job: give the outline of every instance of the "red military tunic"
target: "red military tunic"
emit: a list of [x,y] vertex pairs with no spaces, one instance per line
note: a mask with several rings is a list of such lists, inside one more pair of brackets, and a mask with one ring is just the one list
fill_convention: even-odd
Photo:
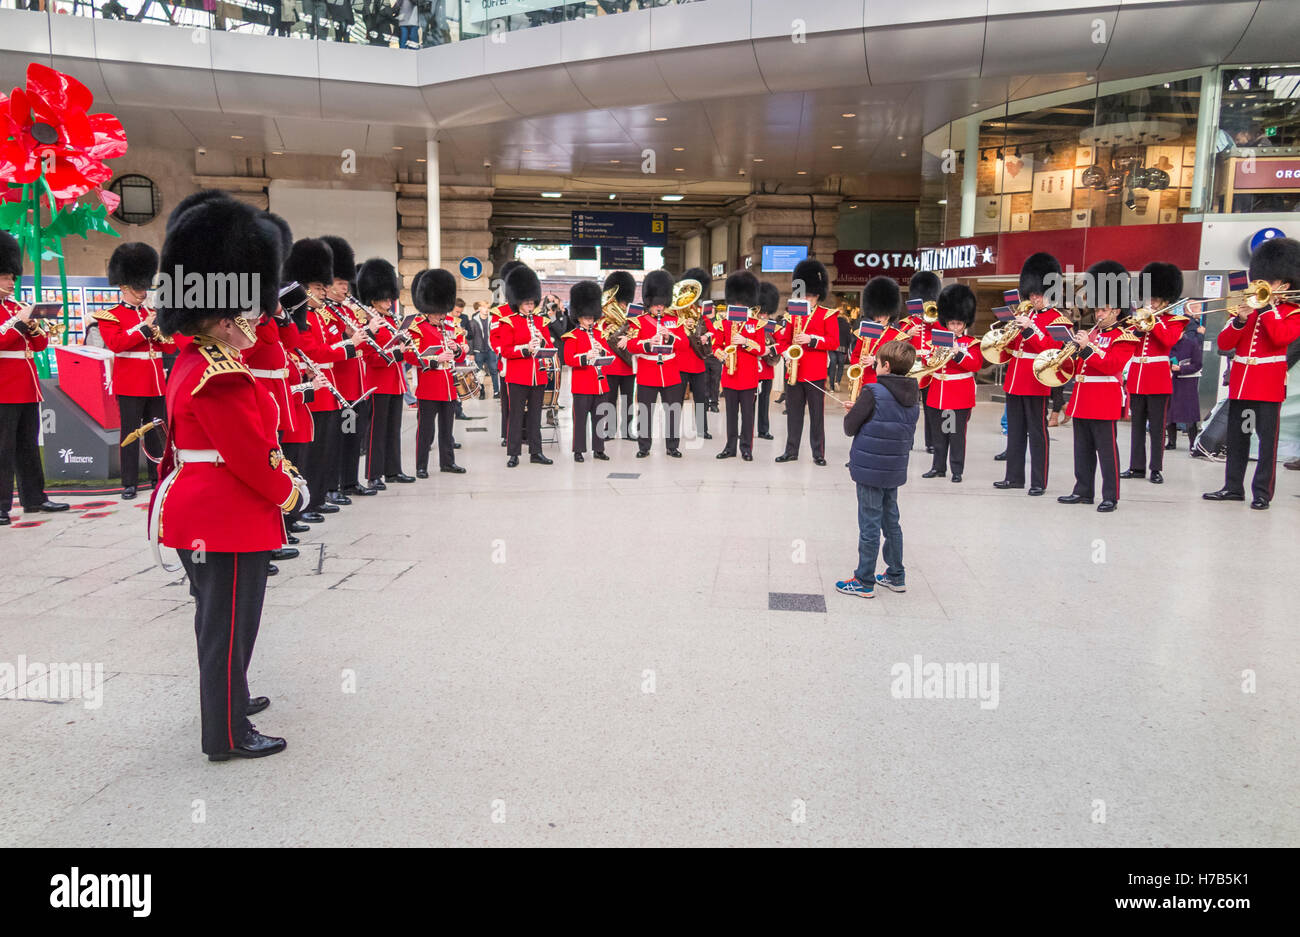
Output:
[[[687,344],[684,328],[676,316],[665,313],[658,317],[647,313],[635,318],[633,327],[629,332],[628,350],[636,356],[637,366],[637,383],[642,386],[669,387],[680,384],[681,380],[677,357],[683,346]],[[655,337],[658,333],[657,323],[661,323],[664,330],[673,336],[671,342],[673,350],[667,354],[649,354],[647,350],[654,342]]]
[[[872,356],[888,342],[896,340],[908,341],[907,336],[899,329],[893,326],[887,326],[879,339],[873,339],[866,352],[866,356]],[[863,337],[859,335],[856,339],[847,365],[860,363],[863,356],[862,346],[864,341]],[[878,379],[873,365],[863,364],[864,369],[861,383],[864,387],[869,384],[877,383]]]
[[520,314],[511,314],[503,319],[500,325],[499,352],[506,362],[504,374],[507,384],[531,386],[546,385],[548,378],[548,371],[539,359],[534,358],[527,350],[535,331],[541,338],[541,347],[553,347],[550,334],[541,316],[535,313],[528,316]]
[[1281,402],[1286,398],[1287,378],[1286,349],[1300,334],[1300,306],[1284,301],[1273,308],[1252,311],[1242,326],[1238,326],[1236,318],[1231,318],[1217,337],[1220,351],[1236,353],[1230,366],[1229,399]]
[[[696,353],[688,338],[676,348],[675,360],[680,374],[692,374],[703,373],[706,369],[706,362]],[[713,329],[708,328],[706,319],[706,333],[702,340],[708,345]],[[682,335],[686,336],[684,323]]]
[[1006,392],[1029,396],[1048,396],[1051,389],[1036,379],[1033,373],[1033,360],[1040,351],[1061,348],[1062,344],[1051,337],[1046,330],[1048,325],[1062,325],[1073,328],[1071,321],[1052,307],[1041,311],[1028,313],[1036,330],[1023,330],[1009,345],[1008,352],[1011,357],[1005,374],[1003,388]]
[[33,333],[29,336],[14,315],[22,307],[11,300],[5,300],[0,306],[0,403],[31,403],[43,400],[34,359],[35,353],[45,350],[48,344],[48,337],[33,326],[27,326]]
[[162,360],[164,354],[173,354],[177,350],[174,341],[164,339],[156,329],[142,325],[150,312],[145,306],[132,306],[122,303],[110,309],[94,312],[105,347],[114,353],[111,375],[111,392],[116,395],[150,397],[163,396],[167,385]]
[[602,395],[608,392],[609,386],[604,374],[608,371],[608,365],[601,365],[599,376],[595,366],[585,363],[582,357],[594,351],[600,355],[608,356],[613,353],[597,327],[590,329],[576,329],[564,335],[564,361],[571,369],[571,391],[575,394]]
[[1133,334],[1138,340],[1138,345],[1130,361],[1126,385],[1129,394],[1172,394],[1173,387],[1169,353],[1181,337],[1188,321],[1187,317],[1175,315],[1161,315],[1150,332],[1144,333],[1135,330]]
[[[796,378],[800,380],[819,381],[828,377],[828,353],[839,348],[839,330],[837,313],[819,305],[804,319],[803,332],[811,337],[812,341],[803,347],[803,353],[797,364]],[[777,345],[783,355],[794,345],[794,327],[800,317],[791,316],[786,326],[777,332]],[[792,365],[787,361],[787,370]]]
[[[406,389],[403,361],[405,355],[392,348],[386,353],[394,360],[390,364],[372,347],[367,343],[361,351],[366,362],[366,391],[373,388],[376,394],[396,395],[403,394]],[[374,337],[378,345],[383,349],[396,333],[400,324],[389,314],[380,314]]]
[[[334,372],[335,365],[356,357],[357,351],[352,342],[344,337],[340,321],[325,308],[307,310],[308,331],[299,333],[297,346],[311,361],[320,366],[327,379],[337,388],[339,384]],[[340,406],[333,393],[323,392],[315,395],[309,406],[311,412],[322,412],[339,410]]]
[[932,408],[942,410],[972,409],[976,402],[975,373],[983,367],[985,362],[980,351],[978,339],[967,335],[954,338],[955,345],[964,351],[964,356],[951,358],[944,367],[934,374],[926,404]]
[[295,417],[289,386],[290,373],[278,322],[270,316],[263,316],[256,328],[257,341],[254,347],[242,351],[242,360],[258,383],[271,394],[277,405],[279,413],[279,431],[289,433],[294,429]]
[[286,381],[290,394],[290,405],[293,417],[290,429],[282,429],[282,443],[310,443],[314,438],[314,425],[309,404],[314,398],[315,391],[310,386],[311,380],[296,352],[302,334],[292,322],[277,324],[282,347],[285,351],[288,374]]
[[1123,415],[1126,399],[1122,373],[1138,345],[1138,339],[1119,324],[1093,333],[1094,347],[1078,360],[1075,373],[1075,385],[1067,409],[1067,415],[1074,418],[1117,421]]
[[[233,349],[205,337],[180,351],[167,386],[167,410],[171,442],[178,452],[177,467],[159,492],[159,532],[162,544],[178,549],[223,552],[247,552],[277,549],[284,543],[283,512],[294,510],[301,498],[282,456],[277,439],[278,410],[273,398],[258,384]],[[185,451],[216,450],[222,462],[186,461]]]
[[[730,374],[724,358],[721,376],[721,387],[725,389],[750,390],[757,388],[759,381],[759,363],[766,346],[762,326],[753,320],[747,320],[740,328],[741,340],[737,347],[735,372]],[[732,336],[736,329],[736,323],[726,320],[719,329],[716,346],[717,351],[722,351],[730,345]]]
[[[406,352],[406,360],[419,368],[419,375],[416,393],[416,399],[445,402],[458,400],[453,371],[454,364],[445,364],[436,361],[432,358],[420,358],[420,353],[431,348],[448,349],[455,340],[450,329],[442,328],[423,317],[412,325],[411,331],[413,350]],[[464,346],[460,346],[454,363],[461,364],[465,358]]]
[[[366,380],[364,358],[359,349],[367,346],[363,340],[356,338],[350,340],[358,349],[358,353],[353,357],[337,363],[333,371],[334,382],[341,394],[350,401],[357,400],[364,392]],[[327,302],[326,306],[335,321],[334,327],[338,340],[346,337],[345,321],[352,318],[348,310],[335,303]]]

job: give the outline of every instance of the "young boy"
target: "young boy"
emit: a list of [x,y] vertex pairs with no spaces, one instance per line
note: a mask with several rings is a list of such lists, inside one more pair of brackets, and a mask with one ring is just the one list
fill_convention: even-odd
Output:
[[[859,534],[859,562],[853,578],[835,583],[838,592],[873,599],[876,583],[895,592],[906,592],[902,537],[897,500],[898,487],[906,482],[909,456],[920,412],[918,382],[907,375],[915,360],[916,350],[906,341],[893,339],[875,352],[877,382],[864,387],[856,402],[850,406],[844,420],[845,433],[853,438],[850,454],[850,473],[857,486]],[[877,576],[874,572],[883,528],[885,573]]]

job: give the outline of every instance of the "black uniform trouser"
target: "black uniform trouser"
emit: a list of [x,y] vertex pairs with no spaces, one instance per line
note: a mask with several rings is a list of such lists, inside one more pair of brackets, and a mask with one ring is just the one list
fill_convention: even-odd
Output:
[[680,443],[680,422],[681,418],[683,386],[680,384],[662,387],[640,384],[637,387],[637,409],[638,447],[639,451],[648,453],[652,447],[653,419],[653,408],[656,400],[662,401],[665,413],[665,434],[666,448],[669,452],[678,450]]
[[524,439],[526,435],[530,455],[542,455],[541,432],[542,403],[546,387],[542,385],[513,384],[509,385],[509,417],[507,455],[517,457],[521,452]]
[[756,417],[757,423],[757,432],[761,435],[770,434],[770,420],[769,416],[770,404],[770,397],[773,380],[771,378],[760,381],[757,397]]
[[8,512],[11,507],[16,472],[20,503],[25,510],[32,510],[45,502],[44,477],[39,444],[39,403],[0,403],[0,511]]
[[808,411],[810,427],[809,436],[812,453],[815,459],[824,458],[824,394],[814,389],[824,387],[824,381],[810,381],[802,379],[793,384],[786,384],[787,439],[784,454],[793,457],[798,455],[803,432],[805,404]]
[[[932,471],[946,472],[950,463],[953,475],[963,475],[968,425],[971,409],[955,409],[941,410],[933,407],[925,406],[925,419],[933,442],[934,452],[932,464]],[[945,432],[945,426],[951,427],[952,432]]]
[[422,400],[418,400],[416,444],[416,471],[427,471],[430,451],[436,435],[439,451],[439,468],[447,468],[455,463],[453,434],[457,401]]
[[[935,445],[933,433],[933,428],[930,420],[927,418],[922,421],[924,423],[923,432],[924,444],[927,449],[932,449]],[[928,410],[928,394],[931,386],[928,384],[920,389],[920,393],[923,411]]]
[[[296,443],[285,443],[281,442],[281,449],[285,459],[291,462],[298,470],[301,475],[305,472],[309,453],[309,443],[302,442]],[[296,508],[285,517],[286,525],[299,521],[305,506],[300,502]]]
[[1230,400],[1228,405],[1227,444],[1227,456],[1224,488],[1238,494],[1244,494],[1244,479],[1249,457],[1251,429],[1260,439],[1257,465],[1252,481],[1252,498],[1271,502],[1275,485],[1277,444],[1279,431],[1280,402]]
[[502,375],[499,394],[501,418],[501,439],[506,440],[508,436],[509,418],[509,390],[510,386]]
[[309,488],[311,500],[308,510],[312,512],[324,504],[327,490],[334,490],[331,486],[337,482],[337,469],[341,444],[341,410],[313,412],[314,436],[309,448],[306,468],[303,473]]
[[[635,375],[606,375],[609,389],[605,397],[611,408],[611,417],[608,438],[625,437],[630,438],[634,416],[635,398]],[[621,395],[623,403],[618,402]]]
[[374,394],[354,406],[355,415],[350,421],[341,423],[340,466],[337,483],[339,492],[353,486],[360,487],[358,476],[359,463],[363,441],[369,438],[371,429],[373,400]]
[[708,371],[698,372],[682,372],[682,400],[684,405],[686,389],[690,388],[695,418],[695,430],[701,437],[708,432]]
[[1091,500],[1094,496],[1096,470],[1100,466],[1102,481],[1102,500],[1118,501],[1120,485],[1116,436],[1116,421],[1081,418],[1073,418],[1075,485],[1072,493]]
[[1008,436],[1005,480],[1016,485],[1025,485],[1025,456],[1027,446],[1031,463],[1030,481],[1031,487],[1046,488],[1048,475],[1049,455],[1046,416],[1048,396],[1007,393],[1006,398]]
[[238,552],[208,552],[197,561],[192,550],[179,550],[178,554],[189,578],[191,595],[196,599],[195,628],[198,654],[202,736],[202,751],[208,755],[228,752],[243,739],[251,726],[245,713],[249,696],[247,672],[260,624],[270,555],[269,551]]
[[366,468],[367,480],[376,480],[401,474],[401,426],[404,407],[403,394],[381,394],[375,393],[372,397],[373,403],[369,427]]
[[726,407],[727,442],[724,451],[735,454],[738,440],[741,454],[752,454],[752,447],[754,428],[755,406],[757,394],[756,388],[746,389],[722,388]]
[[[149,420],[166,417],[165,396],[141,396],[117,395],[117,401],[120,418],[120,441]],[[151,445],[151,451],[161,454],[166,444],[160,433],[152,430],[142,438],[120,449],[121,480],[124,487],[137,487],[139,472],[140,446]],[[146,471],[150,484],[157,485],[157,469],[155,463],[146,457]]]
[[1151,448],[1150,465],[1151,472],[1162,471],[1167,417],[1172,394],[1136,394],[1131,394],[1131,447],[1129,469],[1135,471],[1145,471],[1147,466],[1146,441],[1149,436]]
[[719,401],[721,376],[723,367],[723,363],[711,355],[705,362],[706,366],[708,403],[712,407],[716,407]]
[[602,433],[602,422],[609,417],[605,406],[607,394],[588,394],[574,393],[573,398],[573,426],[572,449],[573,453],[585,453],[587,448],[588,424],[591,429],[592,448],[594,452],[603,453],[605,449],[605,439]]
[[846,355],[843,351],[835,350],[828,353],[828,384],[832,387],[837,387],[843,375],[845,368]]

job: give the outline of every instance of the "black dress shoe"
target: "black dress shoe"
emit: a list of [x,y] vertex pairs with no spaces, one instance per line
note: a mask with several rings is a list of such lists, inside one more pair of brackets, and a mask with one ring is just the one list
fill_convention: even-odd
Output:
[[757,437],[766,440],[770,440],[774,439],[773,435],[766,433],[759,433]]
[[783,463],[795,461],[798,459],[797,455],[791,455],[782,453],[783,454],[775,458],[775,463]]
[[345,494],[352,496],[373,496],[378,494],[378,490],[368,487],[363,487],[359,486],[350,486],[345,489]]
[[951,478],[951,483],[958,483],[962,482],[962,474],[954,473]]
[[1017,489],[1024,488],[1024,483],[1014,483],[1004,479],[993,482],[993,487],[1000,489]]
[[300,544],[300,539],[292,535],[287,535],[286,540],[287,544],[291,546],[295,546]]
[[676,449],[667,450],[667,456],[674,458],[681,458],[683,453]]
[[517,467],[519,463],[519,456],[509,456],[507,463],[507,467],[510,468]]
[[553,460],[541,454],[530,454],[530,463],[548,465],[553,464]]
[[325,502],[316,508],[316,513],[321,514],[328,514],[337,513],[341,510],[337,505],[327,502]]
[[462,448],[460,447],[462,447],[460,443],[454,441],[453,445],[453,449],[457,450]]
[[267,572],[268,577],[278,575],[279,571],[278,567],[273,564],[268,563]]
[[1225,488],[1214,492],[1203,493],[1203,500],[1216,501],[1245,501],[1244,494],[1232,492]]
[[287,527],[287,531],[292,534],[308,532],[310,528],[309,524],[298,521],[290,523]]
[[275,754],[284,750],[287,744],[285,739],[281,738],[266,736],[259,733],[253,727],[238,744],[228,752],[208,755],[209,760],[217,762],[228,760],[233,757],[244,758],[259,758]]
[[1138,470],[1131,469],[1121,472],[1119,477],[1122,479],[1137,478],[1144,478],[1146,474],[1145,470]]
[[1032,496],[1042,496],[1045,492],[1045,488],[1041,487],[1030,487],[1027,492],[1027,495]]
[[501,447],[506,447],[507,445],[507,440],[503,438],[500,443]]
[[391,483],[412,483],[416,480],[411,476],[400,473],[394,476],[385,476],[385,481]]
[[714,404],[709,407],[709,412],[718,413],[720,412],[719,406],[716,404]]
[[383,491],[387,489],[387,486],[383,480],[378,478],[374,478],[367,481],[369,487],[377,491]]
[[420,479],[427,479],[429,476],[427,469],[417,469],[416,477]]
[[306,525],[323,523],[325,519],[322,513],[311,511],[300,514],[300,520]]
[[5,512],[0,512],[0,526],[9,526],[11,523],[11,519],[9,513]]
[[264,696],[252,697],[248,700],[245,712],[246,716],[254,715],[267,709],[270,704],[269,698]]
[[132,500],[136,498],[137,494],[137,490],[135,486],[129,486],[123,488],[120,496],[122,500]]
[[593,452],[593,458],[597,460],[603,461],[607,461],[611,458],[604,452],[603,451],[599,452]]
[[1061,496],[1057,499],[1059,503],[1066,504],[1093,504],[1093,498],[1086,498],[1074,493]]
[[1006,450],[994,456],[994,461],[1006,461],[1007,455]]
[[925,450],[927,454],[933,454],[934,450],[933,446],[927,446],[926,445]]
[[715,457],[717,459],[721,459],[734,458],[736,455],[736,453],[728,450],[724,450],[718,453]]
[[1176,441],[1172,440],[1167,442],[1164,448],[1168,451],[1177,449],[1177,445]]
[[1150,477],[1150,482],[1154,484],[1162,484],[1164,480],[1161,472],[1157,470],[1152,470]]
[[35,510],[40,512],[51,513],[66,511],[69,509],[69,504],[65,502],[55,502],[47,500],[39,505]]
[[576,463],[582,463],[586,461],[582,453],[573,453],[573,458]]
[[1111,500],[1104,500],[1097,505],[1097,511],[1101,513],[1107,513],[1115,511],[1117,506],[1116,502]]
[[946,472],[932,469],[922,474],[921,477],[926,478],[945,477]]
[[326,499],[328,503],[345,506],[353,504],[351,499],[341,493],[335,492],[331,493],[327,491]]
[[650,453],[647,451],[640,451],[639,449],[635,456],[638,458],[644,458],[648,457]]
[[1250,508],[1256,510],[1269,510],[1270,502],[1262,498],[1256,498],[1251,501]]
[[452,465],[440,467],[440,472],[458,474],[465,474],[467,470],[465,468],[453,463]]
[[283,547],[278,549],[271,551],[271,559],[275,561],[280,561],[299,557],[299,550],[293,547]]
[[741,453],[742,460],[749,462],[753,460],[752,452],[746,451]]
[[825,466],[827,463],[827,459],[820,457],[813,459],[815,465],[821,466]]
[[707,431],[703,433],[702,438],[710,441],[713,437],[711,433],[710,435]]

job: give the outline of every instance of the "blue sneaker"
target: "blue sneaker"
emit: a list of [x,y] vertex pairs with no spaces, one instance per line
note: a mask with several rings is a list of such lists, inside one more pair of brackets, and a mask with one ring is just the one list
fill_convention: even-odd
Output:
[[874,588],[863,583],[854,578],[846,581],[837,581],[836,586],[837,591],[848,595],[852,595],[868,599],[874,598]]
[[892,580],[883,574],[877,574],[876,578],[876,582],[880,585],[896,593],[902,593],[906,592],[905,582]]

